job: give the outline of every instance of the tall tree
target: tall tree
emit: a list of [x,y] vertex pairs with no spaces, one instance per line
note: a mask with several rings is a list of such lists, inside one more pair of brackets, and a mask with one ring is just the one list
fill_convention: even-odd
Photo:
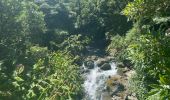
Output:
[[12,87],[11,79],[13,72],[16,67],[16,64],[20,63],[21,61],[25,59],[24,55],[26,54],[26,50],[29,45],[39,39],[39,37],[33,38],[31,37],[36,34],[40,34],[44,32],[45,26],[43,19],[43,14],[39,9],[39,7],[32,1],[34,0],[1,0],[0,3],[0,62],[1,60],[0,69],[0,81],[1,87],[0,85],[0,90],[3,94],[3,92],[12,90],[11,85]]

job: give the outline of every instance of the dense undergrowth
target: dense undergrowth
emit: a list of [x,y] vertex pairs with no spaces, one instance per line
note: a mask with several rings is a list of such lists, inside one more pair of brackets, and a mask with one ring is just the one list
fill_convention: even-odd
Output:
[[[134,69],[136,73],[130,80],[129,83],[130,83],[129,90],[134,93],[136,93],[137,96],[139,100],[169,100],[170,98],[170,78],[169,80],[170,74],[170,67],[169,69],[170,61],[170,39],[169,34],[170,23],[169,16],[170,16],[169,12],[170,4],[169,0],[147,0],[149,1],[141,0],[134,0],[133,2],[129,2],[125,9],[121,12],[124,14],[131,20],[133,20],[134,24],[133,28],[123,37],[118,36],[114,36],[112,41],[108,49],[111,53],[113,55],[117,55],[116,56],[119,61],[128,60],[126,59],[130,60],[133,65],[132,69]],[[112,53],[114,50],[113,54]]]

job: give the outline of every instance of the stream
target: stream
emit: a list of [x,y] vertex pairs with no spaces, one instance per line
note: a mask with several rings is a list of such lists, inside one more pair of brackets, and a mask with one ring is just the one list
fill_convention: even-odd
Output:
[[94,68],[90,69],[89,69],[83,64],[82,66],[84,71],[85,69],[86,71],[83,75],[85,80],[83,85],[85,93],[85,96],[83,100],[104,100],[103,98],[103,94],[106,89],[106,79],[110,76],[116,75],[117,72],[115,63],[113,62],[108,63],[110,64],[111,68],[110,70],[101,70],[101,68],[97,66],[96,61],[94,63]]

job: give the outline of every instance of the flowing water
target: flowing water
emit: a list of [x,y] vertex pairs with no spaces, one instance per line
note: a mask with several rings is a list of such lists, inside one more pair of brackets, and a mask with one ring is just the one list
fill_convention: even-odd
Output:
[[[111,62],[110,64],[111,66],[111,70],[104,71],[99,68],[96,64],[95,62],[95,67],[93,69],[89,69],[89,72],[86,72],[84,76],[85,76],[85,80],[83,85],[85,90],[85,98],[83,99],[88,100],[103,100],[102,98],[102,94],[106,87],[105,83],[107,78],[110,76],[111,76],[115,75],[117,71],[116,68],[115,63]],[[86,66],[83,65],[84,70],[87,70]]]

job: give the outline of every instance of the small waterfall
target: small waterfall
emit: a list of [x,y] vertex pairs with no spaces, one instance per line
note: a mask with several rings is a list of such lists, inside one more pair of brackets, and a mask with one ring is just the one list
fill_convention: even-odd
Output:
[[[100,69],[96,64],[97,63],[94,63],[94,67],[93,69],[89,69],[89,72],[85,73],[85,81],[83,85],[85,90],[85,94],[86,92],[84,100],[102,100],[102,93],[105,89],[106,88],[105,84],[106,80],[109,76],[112,76],[116,74],[116,72],[117,72],[115,63],[111,62],[110,64],[111,66],[111,70],[107,70],[105,71]],[[86,66],[83,65],[83,66],[85,70],[87,69]]]

